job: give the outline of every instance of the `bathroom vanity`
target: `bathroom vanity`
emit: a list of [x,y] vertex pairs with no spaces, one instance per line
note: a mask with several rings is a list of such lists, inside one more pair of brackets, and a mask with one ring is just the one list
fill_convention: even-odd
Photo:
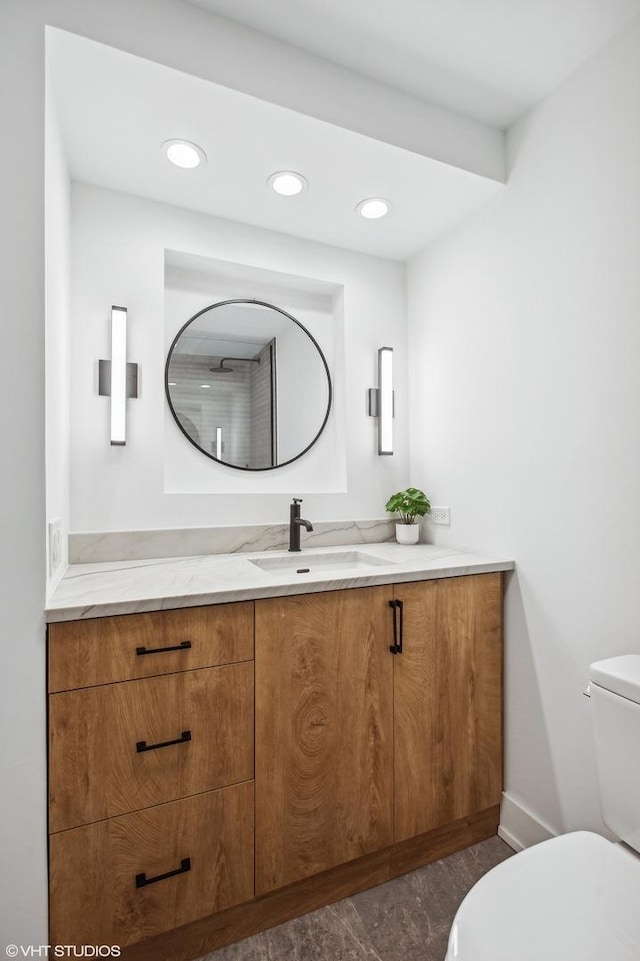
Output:
[[[188,959],[424,864],[496,833],[502,784],[502,580],[510,561],[431,547],[384,544],[345,551],[342,569],[338,549],[306,555],[219,556],[72,568],[49,607],[49,744],[50,940],[52,944],[119,944],[126,958]],[[155,568],[155,596],[143,585]],[[158,594],[171,586],[170,601]]]

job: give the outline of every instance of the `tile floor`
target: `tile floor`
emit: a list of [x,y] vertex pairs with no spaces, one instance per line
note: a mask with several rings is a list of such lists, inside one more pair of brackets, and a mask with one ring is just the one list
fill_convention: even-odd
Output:
[[514,853],[501,839],[495,837],[375,888],[371,889],[207,955],[202,961],[443,961],[446,952],[448,933],[457,907],[468,890],[490,868]]

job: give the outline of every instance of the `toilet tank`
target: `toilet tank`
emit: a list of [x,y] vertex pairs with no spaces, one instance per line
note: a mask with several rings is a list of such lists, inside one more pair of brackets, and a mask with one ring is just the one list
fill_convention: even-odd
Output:
[[590,694],[602,815],[604,821],[619,838],[640,852],[640,654],[615,657],[591,664],[589,690]]

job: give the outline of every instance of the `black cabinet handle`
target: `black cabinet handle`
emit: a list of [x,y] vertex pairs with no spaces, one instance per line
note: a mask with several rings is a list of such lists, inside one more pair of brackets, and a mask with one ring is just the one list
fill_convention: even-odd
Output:
[[136,874],[135,879],[136,888],[140,888],[168,878],[176,876],[191,871],[191,861],[189,857],[188,858],[182,859],[180,868],[148,879],[145,872]]
[[393,638],[393,643],[389,649],[392,654],[402,654],[403,650],[403,601],[398,600],[389,601],[389,606],[392,610]]
[[179,645],[173,646],[150,649],[143,646],[136,648],[136,655],[139,656],[150,654],[184,650],[190,649],[192,645],[190,641],[182,641]]
[[191,741],[191,732],[188,730],[182,732],[180,737],[176,739],[148,745],[146,741],[140,741],[136,743],[136,752],[141,753]]

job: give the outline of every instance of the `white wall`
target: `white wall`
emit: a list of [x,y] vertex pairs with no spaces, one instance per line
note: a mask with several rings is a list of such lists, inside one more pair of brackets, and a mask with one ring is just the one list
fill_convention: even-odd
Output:
[[0,946],[10,943],[47,943],[46,918],[46,826],[45,629],[43,611],[45,597],[44,266],[44,36],[27,5],[10,1],[0,4],[0,122],[6,149],[0,150],[0,182],[3,191],[1,225],[3,254],[0,258],[3,368],[0,386],[3,461],[0,473],[0,596],[2,655],[0,678],[1,781],[0,802]]
[[[283,522],[292,493],[305,496],[305,515],[313,521],[381,517],[388,494],[408,482],[406,371],[405,277],[404,265],[274,233],[87,185],[72,186],[71,487],[71,528],[75,531],[99,531]],[[309,278],[345,291],[337,307],[336,330],[313,330],[333,358],[334,406],[329,427],[309,455],[279,470],[266,473],[235,471],[206,458],[188,443],[172,421],[164,395],[164,367],[167,348],[180,326],[194,313],[190,305],[183,317],[175,319],[175,290],[171,299],[170,327],[165,334],[165,248]],[[129,308],[129,360],[140,363],[140,397],[128,404],[128,441],[126,447],[111,447],[108,442],[109,400],[96,394],[97,359],[109,356],[109,316],[112,302]],[[397,454],[392,458],[377,457],[376,421],[366,415],[366,388],[375,385],[377,348],[385,342],[397,347]]]
[[[46,117],[45,200],[45,328],[46,350],[46,522],[60,521],[60,564],[51,568],[47,561],[48,591],[55,587],[68,561],[69,497],[69,289],[70,263],[70,187],[68,169],[49,79],[47,74]],[[47,526],[47,560],[49,555],[48,532]]]
[[636,21],[509,134],[511,172],[507,191],[465,224],[415,258],[408,270],[412,478],[425,486],[434,503],[452,506],[452,528],[432,528],[441,543],[459,543],[509,554],[517,561],[518,573],[508,590],[506,621],[506,786],[508,795],[554,831],[600,826],[588,702],[581,694],[591,660],[640,650],[640,621],[637,602],[640,555],[640,25]]

